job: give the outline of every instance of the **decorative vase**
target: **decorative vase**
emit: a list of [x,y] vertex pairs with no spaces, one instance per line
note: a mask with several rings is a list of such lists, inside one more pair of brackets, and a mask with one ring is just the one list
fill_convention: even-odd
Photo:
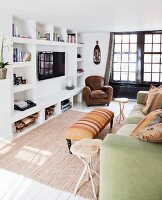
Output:
[[0,69],[0,79],[6,79],[7,73],[7,68],[4,68]]

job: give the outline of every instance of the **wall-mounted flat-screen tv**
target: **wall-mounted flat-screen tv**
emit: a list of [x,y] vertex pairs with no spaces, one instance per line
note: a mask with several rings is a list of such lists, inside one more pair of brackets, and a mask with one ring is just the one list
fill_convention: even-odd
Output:
[[52,78],[63,76],[65,75],[65,52],[38,52],[38,80],[42,80]]

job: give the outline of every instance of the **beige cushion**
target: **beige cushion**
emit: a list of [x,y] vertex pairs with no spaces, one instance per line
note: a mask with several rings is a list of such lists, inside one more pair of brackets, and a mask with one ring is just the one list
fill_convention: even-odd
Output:
[[153,86],[153,87],[150,88],[147,98],[146,104],[143,108],[142,112],[144,112],[142,113],[146,115],[151,111],[151,107],[153,102],[155,98],[158,94],[159,93],[159,89]]
[[146,127],[159,123],[162,123],[162,109],[161,109],[154,111],[150,113],[144,118],[140,121],[136,128],[135,128],[131,134],[131,136],[137,136],[139,133],[139,131]]
[[151,142],[158,143],[162,142],[162,123],[158,123],[158,124],[153,125],[142,129],[142,130],[139,131],[137,138],[139,138],[141,140]]

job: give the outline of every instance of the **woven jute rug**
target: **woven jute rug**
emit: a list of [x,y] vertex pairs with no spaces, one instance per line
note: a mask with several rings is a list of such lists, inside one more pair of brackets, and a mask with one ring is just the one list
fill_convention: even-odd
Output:
[[[53,187],[64,191],[73,192],[76,184],[82,172],[83,168],[83,164],[76,156],[69,154],[65,138],[64,137],[66,131],[68,127],[78,120],[82,116],[86,114],[81,112],[71,110],[62,114],[38,127],[34,129],[28,133],[12,141],[13,142],[0,149],[0,168],[16,173]],[[83,197],[92,199],[93,195],[90,182],[83,182],[80,189],[77,194]],[[95,170],[99,173],[99,156],[93,159],[93,165]],[[99,137],[102,139],[109,133],[109,125],[102,131]],[[112,132],[116,132],[120,125],[115,122]],[[98,192],[99,181],[97,178],[93,178]]]

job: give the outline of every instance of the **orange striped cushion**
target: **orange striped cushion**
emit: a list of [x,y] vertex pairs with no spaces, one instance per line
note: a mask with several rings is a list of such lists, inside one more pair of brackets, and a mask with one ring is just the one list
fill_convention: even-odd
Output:
[[94,110],[87,114],[75,123],[69,128],[68,129],[65,136],[66,139],[75,140],[80,140],[84,138],[95,138],[98,133],[111,121],[114,116],[114,114],[112,111],[105,109],[94,109]]

